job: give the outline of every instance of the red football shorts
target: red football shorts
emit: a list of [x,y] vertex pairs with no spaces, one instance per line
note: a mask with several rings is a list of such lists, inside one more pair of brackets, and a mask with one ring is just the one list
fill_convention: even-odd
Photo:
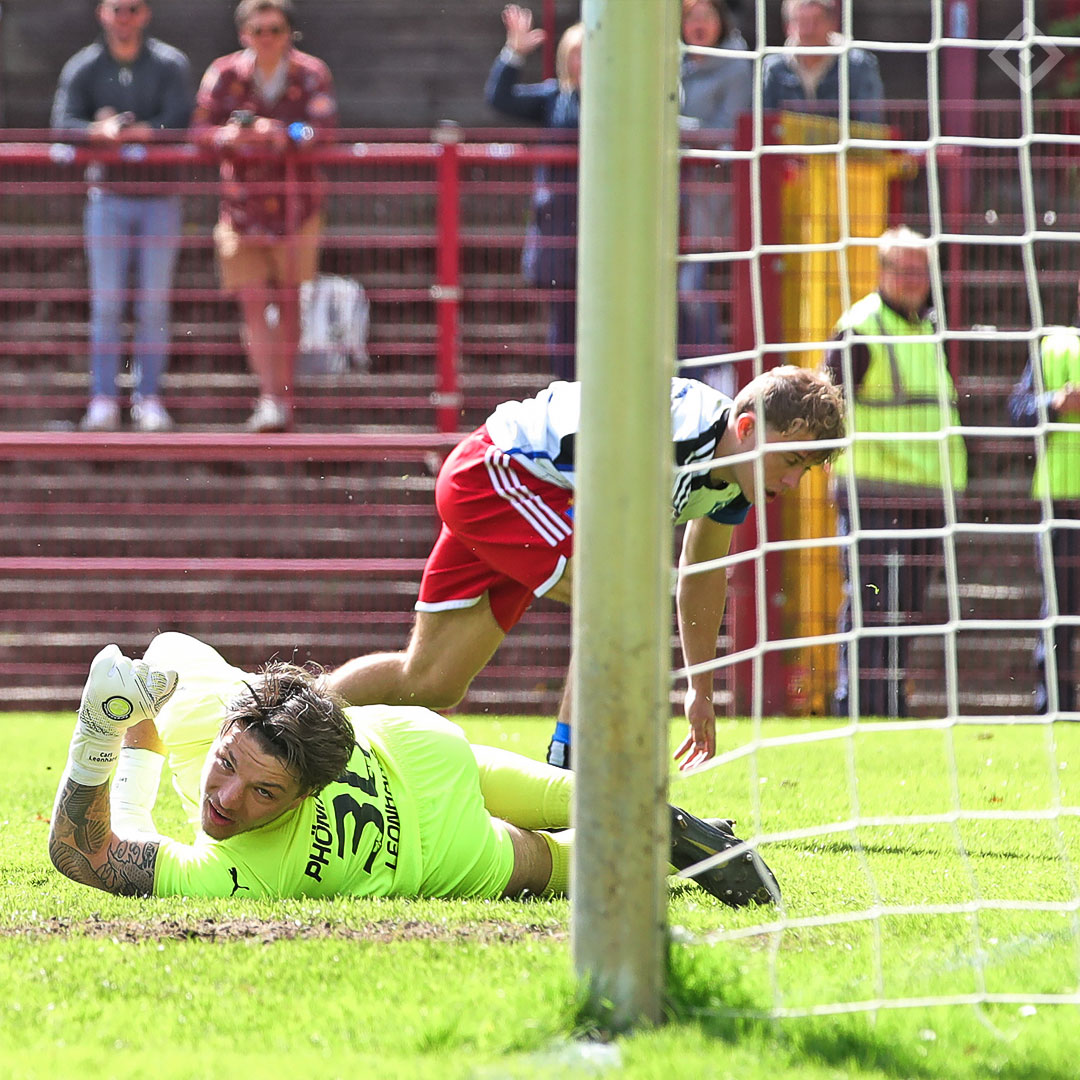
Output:
[[558,582],[572,553],[573,528],[572,507],[574,492],[535,477],[492,444],[484,427],[464,438],[445,461],[436,481],[436,506],[443,523],[440,535],[427,560],[415,609],[434,612],[474,606],[487,591],[491,608],[500,627],[509,632],[536,596],[542,596]]

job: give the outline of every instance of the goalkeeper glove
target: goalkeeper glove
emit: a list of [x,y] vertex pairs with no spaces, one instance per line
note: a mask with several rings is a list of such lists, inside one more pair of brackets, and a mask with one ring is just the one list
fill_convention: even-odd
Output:
[[122,654],[116,644],[109,644],[93,660],[83,694],[69,752],[69,777],[77,783],[87,786],[98,786],[108,780],[119,753],[125,729],[143,721],[154,718],[176,689],[178,678],[177,672],[152,669],[142,660],[133,661]]

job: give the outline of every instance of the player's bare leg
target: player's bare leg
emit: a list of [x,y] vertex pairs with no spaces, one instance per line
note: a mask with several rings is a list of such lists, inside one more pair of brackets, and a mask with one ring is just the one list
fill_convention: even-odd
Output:
[[[571,703],[574,674],[574,657],[571,655],[558,712],[556,728],[548,748],[547,763],[560,768],[570,768],[570,737]],[[564,571],[558,582],[544,595],[548,598],[570,605],[572,601],[573,558],[566,561]]]
[[506,634],[494,618],[486,595],[473,607],[436,612],[418,612],[407,647],[403,652],[373,654],[348,661],[329,676],[330,687],[351,704],[420,705],[435,709],[451,708],[462,700],[475,676],[491,659]]
[[574,561],[572,557],[566,560],[562,574],[557,582],[544,594],[545,598],[563,603],[569,606],[572,602],[573,565]]
[[517,897],[526,891],[539,896],[550,882],[552,868],[552,857],[548,846],[539,833],[522,829],[504,822],[504,827],[511,837],[514,851],[514,869],[504,891],[504,897]]

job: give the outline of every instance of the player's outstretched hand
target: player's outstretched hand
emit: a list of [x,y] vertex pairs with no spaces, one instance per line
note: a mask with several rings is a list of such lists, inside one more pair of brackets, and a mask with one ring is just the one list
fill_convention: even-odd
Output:
[[101,649],[92,662],[79,709],[79,723],[90,732],[96,732],[103,736],[114,736],[137,723],[154,718],[176,689],[179,675],[174,671],[152,669],[142,660],[134,661],[123,655],[115,643]]
[[715,753],[715,713],[710,695],[700,694],[691,688],[687,694],[684,707],[689,726],[689,733],[673,755],[675,761],[680,761],[680,770],[684,771],[692,768],[711,758]]

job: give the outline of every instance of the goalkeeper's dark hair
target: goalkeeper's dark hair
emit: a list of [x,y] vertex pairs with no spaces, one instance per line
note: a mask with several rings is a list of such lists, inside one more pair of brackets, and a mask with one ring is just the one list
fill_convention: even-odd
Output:
[[316,794],[344,772],[355,746],[355,732],[344,712],[344,701],[327,688],[321,674],[289,663],[275,661],[266,665],[230,703],[223,726],[223,733],[236,729],[254,734],[267,752],[277,758],[298,781],[304,794]]
[[[758,376],[740,390],[734,400],[735,414],[757,413],[759,404],[766,423],[780,434],[810,441],[844,439],[846,429],[843,393],[826,371],[781,364]],[[814,455],[814,462],[821,464],[832,459],[838,448],[826,448]]]

